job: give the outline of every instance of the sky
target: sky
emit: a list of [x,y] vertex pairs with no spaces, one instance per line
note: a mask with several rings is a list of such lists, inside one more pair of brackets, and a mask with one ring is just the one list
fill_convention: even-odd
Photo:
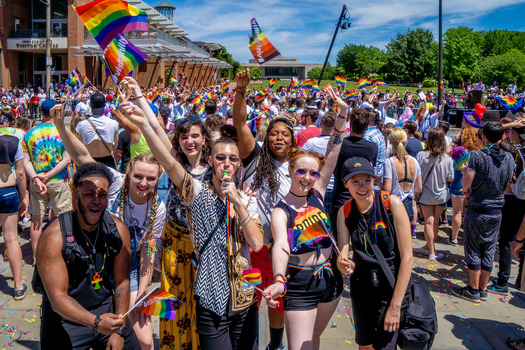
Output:
[[[250,20],[255,17],[264,34],[283,56],[298,58],[301,63],[322,64],[324,60],[344,2],[337,0],[304,0],[298,1],[284,0],[243,1],[237,0],[168,0],[176,9],[174,13],[174,22],[189,33],[188,37],[194,41],[216,42],[224,46],[234,59],[244,64],[253,58],[248,47],[248,37],[251,33]],[[436,40],[438,39],[438,0],[363,0],[354,2],[346,1],[351,28],[338,33],[330,57],[330,64],[335,65],[338,51],[346,44],[372,45],[384,50],[390,40],[400,33],[420,27],[432,31]],[[476,31],[498,29],[525,31],[525,0],[443,0],[443,32],[449,27],[466,26],[472,28]],[[153,7],[163,0],[143,0]]]

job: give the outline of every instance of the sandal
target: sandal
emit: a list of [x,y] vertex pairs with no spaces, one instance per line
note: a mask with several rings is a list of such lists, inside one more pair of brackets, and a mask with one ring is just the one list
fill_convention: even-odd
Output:
[[507,340],[507,344],[511,349],[516,350],[525,350],[525,338],[523,339],[518,339],[510,337]]

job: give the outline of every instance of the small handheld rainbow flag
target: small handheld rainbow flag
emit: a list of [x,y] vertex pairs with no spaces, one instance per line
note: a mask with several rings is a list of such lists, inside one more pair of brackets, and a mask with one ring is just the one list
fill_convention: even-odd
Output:
[[153,103],[157,103],[160,98],[160,94],[158,90],[155,90],[150,96],[150,101]]
[[230,84],[226,83],[222,85],[222,92],[225,96],[229,91],[229,85]]
[[271,79],[269,82],[268,88],[271,89],[272,89],[277,80],[275,79]]
[[261,272],[259,269],[255,268],[250,268],[252,269],[247,269],[243,271],[241,276],[240,277],[240,278],[253,286],[261,285],[262,281]]
[[178,80],[173,77],[171,77],[170,80],[170,84],[180,84],[178,81]]
[[23,102],[25,103],[20,104],[21,114],[25,114],[29,109],[28,103],[27,102]]
[[372,76],[370,79],[364,78],[360,79],[357,83],[357,88],[359,89],[366,88],[364,87],[368,86],[372,85]]
[[185,81],[187,80],[187,76],[186,75],[182,70],[178,75],[180,79],[180,80]]
[[383,81],[379,80],[377,81],[375,81],[374,84],[376,86],[389,86],[388,84]]
[[356,91],[355,89],[345,94],[345,99],[354,99],[358,97],[357,89]]
[[312,92],[321,92],[321,90],[318,85],[318,84],[314,82],[312,85],[311,93]]
[[194,98],[193,104],[201,105],[203,102],[202,98],[198,95]]
[[267,94],[267,92],[263,90],[259,90],[261,91],[258,91],[255,97],[256,101],[260,103],[262,103],[264,100]]
[[303,82],[302,87],[304,89],[311,89],[313,88],[314,80],[308,80]]
[[326,91],[333,88],[332,87],[329,83],[327,85],[323,87],[323,90]]
[[205,98],[209,100],[212,99],[213,99],[213,95],[209,92],[208,91],[205,95],[204,94]]
[[139,300],[130,310],[136,308],[146,314],[163,318],[165,319],[174,320],[176,316],[177,307],[173,304],[182,302],[171,294],[167,292],[160,289],[157,285],[155,288],[144,297]]
[[120,91],[117,91],[117,93],[115,101],[115,108],[118,108],[121,102],[120,99],[121,101],[121,96]]
[[346,86],[347,79],[345,77],[337,76],[335,78],[337,85]]

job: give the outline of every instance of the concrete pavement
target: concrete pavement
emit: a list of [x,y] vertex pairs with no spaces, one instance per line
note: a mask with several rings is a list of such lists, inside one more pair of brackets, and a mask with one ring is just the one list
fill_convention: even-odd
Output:
[[[450,295],[450,288],[455,285],[464,286],[467,272],[463,259],[463,241],[460,233],[459,245],[453,246],[448,243],[449,227],[442,226],[437,243],[437,249],[445,254],[445,258],[438,262],[430,262],[426,257],[415,255],[414,272],[429,288],[436,302],[439,325],[439,332],[436,337],[433,349],[508,349],[505,342],[508,336],[525,338],[524,323],[525,296],[513,288],[507,297],[489,293],[489,300],[478,305]],[[40,310],[41,296],[32,292],[30,284],[33,272],[31,265],[31,252],[28,225],[20,234],[20,241],[25,262],[23,269],[23,280],[29,287],[26,299],[17,302],[12,299],[13,283],[8,263],[0,264],[0,349],[40,349],[39,342]],[[347,285],[339,305],[322,337],[321,349],[356,349],[352,310]],[[265,349],[269,339],[266,312],[262,306],[260,320],[260,349]],[[425,245],[421,226],[418,226],[417,238],[412,241],[415,248]],[[154,318],[155,342],[158,349],[158,321]],[[517,261],[512,264],[512,285],[517,274]],[[0,243],[0,252],[3,252],[3,243]],[[493,275],[498,272],[495,268]]]

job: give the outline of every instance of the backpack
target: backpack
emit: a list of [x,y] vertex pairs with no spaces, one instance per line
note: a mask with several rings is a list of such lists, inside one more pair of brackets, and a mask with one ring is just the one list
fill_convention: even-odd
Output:
[[[414,349],[426,350],[431,348],[436,334],[438,330],[438,324],[435,306],[435,302],[426,286],[420,282],[412,281],[408,285],[405,297],[403,307],[404,312],[400,324],[399,334],[397,344],[402,349]],[[393,290],[395,286],[395,278],[378,246],[368,236],[368,231],[365,232],[366,237],[370,244],[377,259]],[[390,193],[385,191],[381,191],[381,199],[383,204],[389,215],[389,220],[393,223],[392,214],[390,208]],[[346,219],[351,211],[352,198],[344,203],[344,213]]]
[[514,194],[518,199],[525,200],[525,161],[522,152],[522,148],[517,148],[518,152],[521,158],[524,169],[522,171],[517,177],[517,179],[516,183],[512,186],[511,187]]
[[[75,253],[78,249],[76,248],[77,242],[73,239],[68,238],[73,236],[72,213],[70,212],[66,212],[58,216],[58,217],[62,234],[65,239],[65,243],[63,243],[62,248],[62,255],[64,259],[66,266],[74,260]],[[34,292],[39,294],[43,294],[44,290],[44,286],[41,277],[38,272],[37,266],[35,266],[32,280],[31,284]],[[58,218],[55,217],[46,224],[42,231],[43,231],[52,223]]]

